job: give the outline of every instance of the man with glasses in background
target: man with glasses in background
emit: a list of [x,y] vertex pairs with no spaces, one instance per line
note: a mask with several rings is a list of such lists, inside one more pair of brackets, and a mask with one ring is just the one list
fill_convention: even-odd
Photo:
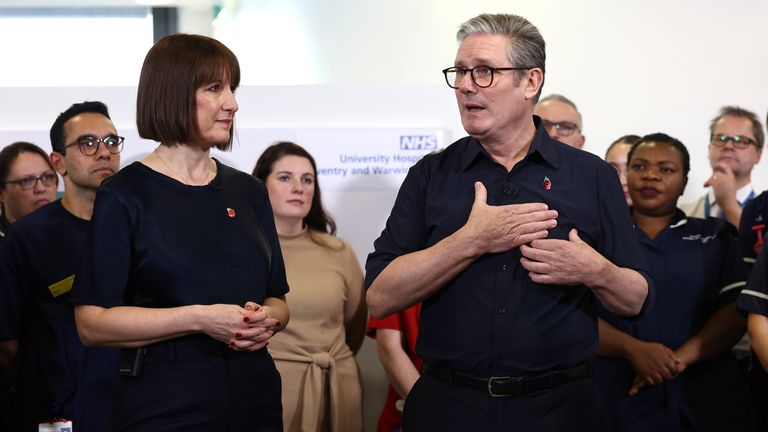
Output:
[[557,94],[551,94],[541,99],[537,104],[534,110],[534,114],[540,116],[544,126],[548,133],[552,138],[576,148],[583,149],[585,142],[585,137],[582,132],[583,128],[582,117],[577,108],[574,102],[564,96]]
[[709,188],[703,196],[695,202],[681,206],[687,215],[700,218],[713,217],[724,219],[738,228],[743,206],[755,196],[751,183],[751,172],[760,159],[765,138],[762,124],[755,114],[739,107],[727,106],[720,109],[719,115],[712,120],[710,127],[709,158],[712,174],[703,186]]
[[124,139],[118,136],[105,105],[100,102],[82,102],[74,105],[58,116],[50,131],[53,166],[64,180],[64,193],[61,199],[46,205],[11,225],[0,251],[0,355],[6,359],[19,353],[21,368],[21,383],[20,388],[22,408],[19,414],[22,431],[37,431],[40,424],[60,419],[60,425],[74,426],[75,431],[109,431],[108,418],[112,384],[117,377],[117,350],[109,348],[85,348],[81,342],[76,330],[72,306],[67,301],[91,217],[97,189],[102,181],[117,171]]
[[[760,159],[765,138],[761,122],[754,113],[736,106],[723,106],[710,124],[710,138],[708,155],[712,174],[703,186],[710,188],[697,201],[681,206],[687,215],[701,218],[714,217],[726,220],[739,229],[739,244],[745,261],[751,267],[763,243],[765,221],[761,218],[766,199],[766,194],[762,194],[756,199],[751,183],[751,172]],[[746,335],[732,348],[748,381],[756,419],[761,431],[766,422],[764,404],[768,397],[768,379],[760,365],[752,355],[748,337]]]
[[371,313],[379,319],[423,301],[416,351],[426,362],[423,372],[405,401],[402,430],[484,430],[605,430],[606,416],[587,364],[594,356],[598,340],[596,301],[619,315],[637,315],[643,310],[651,285],[635,235],[616,170],[596,156],[575,149],[550,138],[534,109],[544,81],[545,43],[537,28],[521,16],[482,14],[462,24],[457,35],[460,44],[453,66],[443,70],[448,86],[454,89],[463,126],[469,135],[437,153],[427,155],[410,170],[401,187],[389,219],[366,263],[367,300]]

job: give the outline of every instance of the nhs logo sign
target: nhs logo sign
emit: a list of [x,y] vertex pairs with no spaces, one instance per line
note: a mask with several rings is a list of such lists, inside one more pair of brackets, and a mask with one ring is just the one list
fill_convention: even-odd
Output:
[[438,139],[436,135],[400,135],[400,150],[437,150],[438,146]]

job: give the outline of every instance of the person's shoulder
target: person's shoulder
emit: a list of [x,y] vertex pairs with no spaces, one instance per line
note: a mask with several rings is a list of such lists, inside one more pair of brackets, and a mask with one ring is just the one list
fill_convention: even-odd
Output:
[[591,170],[595,172],[615,173],[615,168],[596,155],[588,151],[568,145],[546,135],[543,136],[540,145],[545,155],[555,153],[560,166],[565,166],[577,169]]
[[751,211],[755,212],[762,213],[768,212],[768,191],[764,191],[752,199],[747,202],[744,206],[744,211]]
[[61,200],[59,199],[43,206],[20,218],[13,223],[9,225],[6,231],[4,242],[13,243],[33,243],[48,238],[52,231],[64,228],[64,224],[68,223],[71,219],[71,217],[61,204]]
[[351,250],[351,247],[345,241],[334,235],[320,231],[314,230],[310,230],[309,234],[311,239],[316,243],[336,253],[343,254]]
[[151,168],[138,161],[136,161],[122,168],[117,172],[104,180],[102,183],[103,186],[109,185],[108,186],[128,184],[134,181],[138,178],[144,177]]
[[692,235],[701,234],[702,242],[706,242],[708,238],[736,238],[737,234],[737,228],[725,220],[713,217],[704,218],[692,216],[687,216],[683,231]]
[[264,183],[259,179],[252,175],[238,169],[225,164],[217,160],[217,168],[225,186],[228,184],[231,185],[236,185],[240,187],[249,187],[261,190],[266,188],[265,187]]
[[67,217],[67,212],[63,207],[60,198],[43,206],[20,218],[9,226],[9,231],[22,232],[28,230],[36,230],[49,225],[58,225],[61,219]]
[[586,150],[576,148],[552,139],[553,141],[564,160],[571,160],[589,167],[598,167],[601,169],[608,169],[611,171],[615,172],[615,168],[609,164],[599,156]]
[[434,151],[425,155],[418,163],[434,163],[460,156],[472,143],[472,139],[470,136],[466,136],[455,141],[446,147]]
[[679,206],[689,217],[693,217],[704,218],[704,206],[706,193],[693,200],[684,203],[680,203]]

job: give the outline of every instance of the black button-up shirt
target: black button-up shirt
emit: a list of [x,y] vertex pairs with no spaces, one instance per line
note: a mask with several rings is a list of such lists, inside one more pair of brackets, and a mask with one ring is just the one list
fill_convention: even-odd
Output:
[[[466,224],[474,199],[474,181],[481,181],[488,191],[488,205],[500,205],[542,202],[558,212],[558,225],[548,233],[549,239],[567,239],[570,228],[577,228],[582,239],[616,265],[641,271],[651,285],[615,169],[594,155],[569,147],[550,138],[538,117],[534,116],[537,132],[526,157],[509,171],[491,159],[478,141],[469,137],[461,139],[437,154],[428,155],[412,167],[402,185],[384,231],[374,244],[375,251],[369,255],[366,266],[366,286],[370,285],[382,270],[396,257],[431,247]],[[594,357],[598,341],[595,295],[585,286],[544,285],[533,282],[520,263],[521,254],[518,247],[503,253],[487,254],[479,258],[444,287],[423,301],[417,352],[425,360],[476,373],[528,373],[571,366]]]

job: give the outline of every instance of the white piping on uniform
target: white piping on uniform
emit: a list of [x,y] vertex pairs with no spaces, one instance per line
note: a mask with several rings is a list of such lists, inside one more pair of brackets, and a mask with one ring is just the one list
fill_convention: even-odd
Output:
[[675,224],[670,226],[670,228],[676,228],[681,226],[687,223],[687,218],[683,218],[685,219],[682,219]]
[[744,290],[740,293],[750,295],[766,300],[768,300],[768,294],[767,294],[752,290]]
[[730,290],[746,285],[746,281],[739,281],[741,282],[736,282],[728,285],[722,288],[719,292],[719,294],[722,294]]

